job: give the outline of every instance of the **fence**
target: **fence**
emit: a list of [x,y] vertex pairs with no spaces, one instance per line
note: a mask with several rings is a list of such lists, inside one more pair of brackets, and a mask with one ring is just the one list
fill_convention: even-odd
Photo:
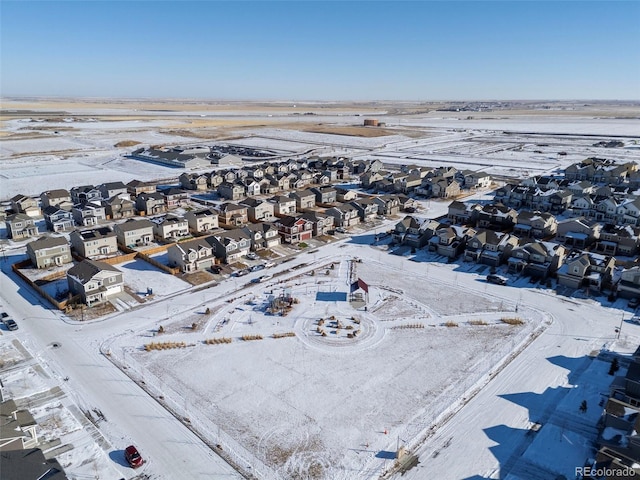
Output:
[[[25,268],[31,264],[31,260],[24,260],[11,265],[12,269],[18,276],[35,290],[41,296],[55,307],[64,311],[68,304],[76,302],[82,297],[79,295],[75,295],[62,301],[58,301],[47,293],[47,292],[20,271],[21,268]],[[66,272],[58,272],[47,277],[53,280],[66,276]]]

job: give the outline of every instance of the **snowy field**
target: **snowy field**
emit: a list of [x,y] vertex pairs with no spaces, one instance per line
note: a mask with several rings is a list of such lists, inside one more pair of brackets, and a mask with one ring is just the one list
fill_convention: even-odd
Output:
[[[359,275],[371,281],[368,311],[356,308],[346,301],[348,261],[343,260],[336,269],[314,268],[315,276],[302,275],[282,286],[269,284],[233,302],[208,305],[214,312],[210,318],[199,310],[162,325],[166,332],[152,340],[160,342],[183,342],[192,346],[183,351],[141,352],[139,343],[132,344],[130,335],[109,345],[114,352],[125,350],[147,383],[161,384],[166,400],[187,409],[191,424],[229,451],[242,452],[242,457],[269,478],[367,479],[384,471],[398,436],[407,444],[415,442],[465,395],[541,324],[545,316],[533,310],[519,311],[524,324],[518,327],[505,324],[499,319],[513,315],[514,305],[487,295],[464,295],[456,288],[445,289],[436,281],[430,283],[424,278],[408,277],[400,270],[390,269],[382,263],[367,262],[357,265]],[[264,309],[273,293],[277,294],[283,288],[300,301],[286,317],[266,315]],[[351,326],[362,333],[354,340],[329,327],[331,315],[348,324],[352,316],[359,320]],[[233,338],[231,345],[205,345],[204,340],[217,337]],[[327,338],[317,333],[319,318],[325,318]],[[296,338],[273,339],[270,335],[295,331]],[[241,341],[242,335],[263,335],[263,341]],[[147,329],[136,338],[137,342],[149,342]],[[384,284],[373,283],[382,275],[386,280]],[[189,326],[199,324],[194,332]]]

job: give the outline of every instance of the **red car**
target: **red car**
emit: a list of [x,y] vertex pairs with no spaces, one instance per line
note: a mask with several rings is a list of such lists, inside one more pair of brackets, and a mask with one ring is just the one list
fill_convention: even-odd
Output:
[[140,467],[144,462],[141,456],[137,450],[135,446],[131,445],[126,448],[124,452],[125,458],[131,467],[134,468]]

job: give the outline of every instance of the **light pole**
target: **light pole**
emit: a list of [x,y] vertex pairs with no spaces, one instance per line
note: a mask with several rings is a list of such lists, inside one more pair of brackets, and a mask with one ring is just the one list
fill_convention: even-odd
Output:
[[624,319],[624,312],[622,312],[622,315],[620,325],[616,330],[617,333],[617,337],[615,338],[619,339]]

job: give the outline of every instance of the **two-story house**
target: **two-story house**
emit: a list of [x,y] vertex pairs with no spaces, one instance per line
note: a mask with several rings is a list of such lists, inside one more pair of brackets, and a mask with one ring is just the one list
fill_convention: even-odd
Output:
[[148,182],[144,182],[139,180],[132,180],[126,184],[127,188],[127,192],[133,197],[137,197],[139,195],[143,193],[151,194],[152,193],[156,193],[156,185],[152,183]]
[[216,258],[213,252],[213,246],[207,241],[207,237],[201,237],[193,240],[177,243],[167,249],[168,260],[171,267],[178,267],[183,273],[190,273],[209,268],[215,263]]
[[31,197],[19,194],[11,198],[11,208],[13,212],[27,215],[31,217],[37,217],[41,215],[41,210],[36,199]]
[[352,204],[340,204],[326,210],[325,214],[334,218],[334,224],[338,227],[346,228],[360,223],[361,220],[357,210]]
[[97,259],[115,255],[118,251],[116,234],[107,226],[103,226],[95,229],[87,230],[76,230],[71,233],[69,238],[73,250],[79,255],[86,258]]
[[64,189],[56,189],[54,190],[49,190],[41,193],[40,197],[42,208],[45,209],[46,207],[53,206],[69,210],[71,209],[73,205],[69,191]]
[[541,278],[545,279],[555,274],[558,268],[562,266],[567,253],[565,247],[559,244],[540,240],[534,240],[523,245],[514,247],[511,251],[508,261],[508,268],[511,273],[520,273],[535,278]]
[[99,200],[91,201],[75,205],[72,210],[73,218],[77,225],[85,227],[98,225],[101,222],[106,221],[106,212],[105,207],[101,205]]
[[251,222],[258,222],[271,221],[275,218],[274,211],[274,204],[265,200],[252,197],[248,197],[241,201],[240,205],[246,206],[247,210],[248,218]]
[[232,263],[249,253],[251,246],[251,239],[249,235],[241,229],[234,229],[230,230],[226,230],[208,237],[207,240],[213,247],[215,256],[219,258],[224,263]]
[[287,196],[281,195],[271,197],[268,201],[273,204],[274,208],[274,216],[279,217],[294,215],[297,211],[296,200]]
[[141,215],[155,215],[167,212],[167,206],[165,202],[165,198],[160,192],[150,193],[144,192],[137,195],[135,204],[136,208]]
[[328,186],[322,187],[316,187],[309,189],[314,193],[316,197],[316,205],[323,205],[334,204],[337,200],[337,192],[335,188]]
[[251,223],[242,227],[242,230],[250,237],[251,243],[251,250],[255,251],[275,247],[281,243],[281,237],[276,226],[272,223],[266,222],[262,222],[258,223]]
[[298,212],[302,212],[305,210],[314,208],[316,205],[316,197],[315,193],[308,189],[296,191],[290,193],[289,197],[295,200],[296,204],[296,208]]
[[301,217],[308,221],[312,222],[312,228],[313,236],[327,235],[334,227],[334,217],[327,215],[322,214],[316,211],[309,211],[302,214]]
[[555,216],[549,213],[537,211],[533,212],[526,210],[518,212],[516,224],[514,225],[513,234],[523,238],[536,238],[541,239],[555,236],[557,229],[557,221]]
[[188,221],[184,218],[173,215],[168,215],[149,219],[154,224],[153,229],[154,235],[158,240],[166,242],[176,242],[190,235]]
[[153,242],[154,238],[154,224],[147,219],[130,219],[125,222],[115,225],[114,230],[117,239],[117,243],[126,247],[131,248],[146,246]]
[[104,208],[106,217],[113,220],[132,217],[136,214],[135,204],[132,200],[120,197],[121,196],[114,196],[106,200],[102,200],[101,204]]
[[236,181],[232,182],[224,182],[218,186],[217,190],[220,197],[233,201],[240,200],[246,196],[246,187],[242,181]]
[[75,295],[80,295],[82,302],[90,306],[106,302],[121,293],[124,289],[124,282],[122,272],[111,265],[103,262],[85,259],[67,271],[67,279],[70,292]]
[[242,226],[248,222],[248,208],[244,205],[240,205],[228,202],[226,202],[219,206],[217,210],[218,212],[218,217],[219,225],[226,228]]
[[19,240],[39,235],[38,227],[36,226],[33,218],[23,213],[18,213],[7,216],[5,222],[8,238]]
[[72,212],[69,210],[61,208],[58,206],[51,205],[44,208],[43,213],[44,219],[48,230],[55,232],[66,231],[72,231],[75,227],[75,223]]
[[313,234],[313,226],[312,222],[302,217],[285,216],[277,219],[274,224],[278,229],[280,235],[285,243],[298,243],[311,239]]
[[207,233],[219,228],[218,219],[218,214],[215,210],[209,208],[189,211],[185,213],[184,218],[187,220],[190,231],[195,234]]
[[39,238],[27,244],[26,251],[32,263],[36,268],[43,269],[55,266],[59,266],[72,262],[72,257],[69,244],[64,237],[52,237]]

